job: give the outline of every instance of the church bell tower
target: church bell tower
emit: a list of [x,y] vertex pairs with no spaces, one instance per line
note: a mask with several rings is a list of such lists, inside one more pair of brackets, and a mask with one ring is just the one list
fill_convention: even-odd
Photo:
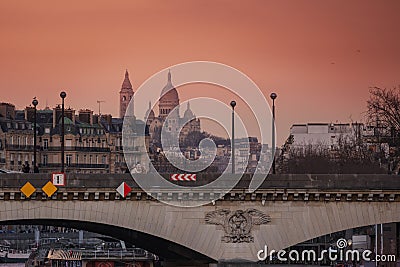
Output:
[[[125,75],[124,82],[123,80],[122,86],[120,92],[120,118],[124,118],[126,111],[128,107],[129,103],[133,97],[134,96],[134,92],[132,88],[132,85],[129,78],[129,74],[127,70],[126,69]],[[129,114],[133,116],[135,114]]]

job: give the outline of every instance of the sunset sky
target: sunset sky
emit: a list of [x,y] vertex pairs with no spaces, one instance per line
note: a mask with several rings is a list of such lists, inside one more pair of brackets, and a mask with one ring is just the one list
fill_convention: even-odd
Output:
[[[106,100],[102,105],[102,113],[118,114],[118,94],[127,68],[135,91],[146,79],[160,70],[179,63],[196,60],[221,62],[236,68],[249,76],[262,90],[267,97],[273,90],[279,95],[276,101],[278,144],[282,144],[288,135],[290,126],[294,123],[319,122],[344,122],[363,120],[369,86],[393,87],[400,84],[400,1],[244,1],[224,0],[152,1],[142,0],[106,1],[2,0],[0,4],[0,102],[13,102],[20,110],[29,104],[35,95],[39,100],[39,108],[45,108],[46,101],[51,108],[59,102],[59,92],[64,89],[67,93],[66,105],[76,109],[89,108],[98,111],[97,100]],[[182,99],[191,97],[190,93],[181,92]]]

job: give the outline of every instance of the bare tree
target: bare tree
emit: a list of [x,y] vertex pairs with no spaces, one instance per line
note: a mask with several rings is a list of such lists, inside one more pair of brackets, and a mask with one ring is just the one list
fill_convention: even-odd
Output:
[[396,133],[400,133],[400,86],[391,89],[376,87],[372,87],[370,90],[370,97],[367,102],[367,114],[370,121],[379,121],[380,126],[390,129]]
[[332,148],[328,148],[324,143],[310,144],[298,147],[291,147],[287,149],[287,158],[281,161],[280,168],[280,173],[304,173],[319,174],[324,173],[347,174],[378,173],[385,173],[384,169],[380,167],[373,157],[373,153],[369,151],[366,145],[357,143],[351,138],[344,138],[341,136],[336,147]]

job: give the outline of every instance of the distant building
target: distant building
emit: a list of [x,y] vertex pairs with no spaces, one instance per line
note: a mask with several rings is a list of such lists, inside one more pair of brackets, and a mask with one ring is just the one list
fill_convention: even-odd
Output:
[[372,126],[368,126],[361,123],[333,124],[335,123],[309,123],[305,124],[295,124],[291,126],[289,139],[290,139],[290,148],[304,149],[312,145],[315,149],[332,150],[338,149],[339,145],[345,143],[357,145],[358,144],[363,144],[368,145],[369,149],[376,152],[381,148],[385,147],[385,139],[389,138],[391,133],[380,127]]
[[289,155],[302,154],[306,152],[321,153],[328,155],[333,159],[338,158],[341,152],[344,148],[349,149],[350,156],[358,157],[357,151],[370,151],[380,165],[386,167],[390,173],[397,173],[399,169],[398,150],[396,146],[396,138],[389,129],[376,125],[365,125],[361,123],[336,124],[332,123],[308,123],[306,124],[294,124],[290,129],[290,134],[282,148],[282,152],[280,161],[283,162],[291,156]]
[[290,129],[290,134],[293,138],[292,146],[298,148],[305,147],[309,145],[318,146],[322,149],[333,149],[338,145],[340,141],[345,141],[347,142],[355,140],[357,138],[358,130],[360,129],[359,124],[348,124],[310,123],[305,124],[294,124]]
[[249,137],[245,138],[235,139],[235,155],[237,163],[235,166],[235,173],[254,173],[257,167],[260,157],[261,145],[258,141],[257,137]]
[[[97,115],[87,109],[80,109],[77,114],[72,108],[65,109],[64,118],[61,115],[61,107],[57,106],[52,109],[37,110],[37,164],[41,172],[50,172],[61,171],[61,123],[64,119],[65,130],[65,171],[79,173],[119,173],[127,171],[122,144],[123,117],[129,102],[134,95],[127,71],[120,93],[120,112],[121,118],[114,118],[110,115]],[[7,103],[0,103],[0,168],[12,170],[21,170],[23,164],[29,164],[33,171],[33,139],[34,107],[27,107],[23,110],[16,110],[14,105]],[[129,151],[130,167],[141,163],[144,169],[148,168],[146,148],[138,145]],[[147,141],[144,122],[135,119],[132,136],[130,141],[139,144],[143,144]]]
[[[150,140],[151,145],[158,147],[161,147],[161,129],[164,127],[166,133],[171,134],[171,138],[179,138],[180,143],[192,132],[201,132],[200,122],[190,108],[190,104],[188,103],[183,117],[180,117],[179,110],[179,96],[177,91],[173,85],[170,72],[168,72],[168,76],[167,83],[161,91],[158,114],[156,118],[155,113],[151,107],[151,103],[149,103],[149,108],[146,113],[145,116],[146,123],[149,130]],[[183,127],[181,132],[179,132],[180,127]]]
[[22,168],[22,164],[33,163],[33,136],[32,123],[22,118],[16,116],[15,105],[8,103],[0,103],[0,168],[4,168],[12,170],[19,170]]

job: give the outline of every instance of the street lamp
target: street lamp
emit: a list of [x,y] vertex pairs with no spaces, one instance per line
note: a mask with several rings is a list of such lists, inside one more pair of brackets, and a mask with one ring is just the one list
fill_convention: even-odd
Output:
[[272,173],[275,174],[276,174],[275,160],[275,151],[276,147],[275,142],[275,102],[274,102],[277,97],[277,94],[275,93],[271,93],[270,95],[270,99],[271,97],[273,103],[272,108],[272,161],[273,159],[272,166]]
[[33,126],[34,134],[34,140],[33,144],[34,148],[33,167],[34,173],[37,173],[38,171],[36,160],[37,150],[37,126],[36,128],[37,120],[37,110],[38,100],[34,96],[32,103],[32,104],[34,107],[34,128]]
[[236,173],[235,172],[235,144],[234,127],[234,109],[236,105],[236,100],[235,102],[234,100],[230,102],[230,104],[232,108],[232,140],[231,144],[232,150],[231,148],[232,158],[231,156],[232,162],[232,174]]
[[62,99],[62,109],[61,120],[62,118],[61,124],[62,122],[61,131],[61,172],[64,172],[64,151],[65,147],[64,142],[64,133],[65,135],[64,128],[64,99],[66,98],[66,94],[63,90],[60,94],[60,96]]

